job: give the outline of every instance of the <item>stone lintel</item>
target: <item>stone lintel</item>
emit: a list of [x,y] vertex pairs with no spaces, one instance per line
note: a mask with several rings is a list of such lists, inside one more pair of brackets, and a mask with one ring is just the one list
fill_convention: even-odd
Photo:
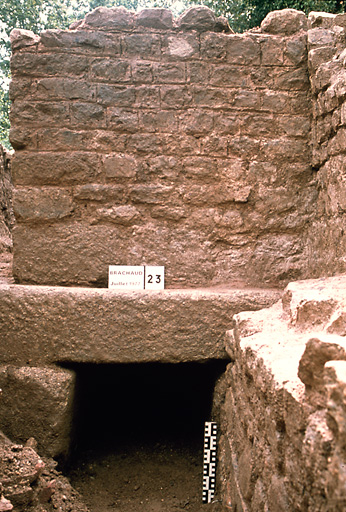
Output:
[[227,358],[224,346],[224,336],[226,331],[231,328],[233,315],[243,310],[255,310],[270,306],[280,298],[282,291],[267,289],[217,289],[146,291],[123,292],[103,289],[11,285],[1,285],[0,290],[0,358],[2,364],[29,365],[45,365],[55,363],[104,363],[167,362],[174,363]]

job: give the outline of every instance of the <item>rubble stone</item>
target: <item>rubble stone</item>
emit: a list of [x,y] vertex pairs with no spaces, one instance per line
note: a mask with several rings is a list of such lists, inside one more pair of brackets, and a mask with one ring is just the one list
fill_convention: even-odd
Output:
[[[67,456],[70,448],[70,436],[72,420],[75,377],[72,371],[55,368],[42,368],[30,366],[8,366],[2,365],[0,369],[0,383],[2,394],[0,402],[1,420],[1,429],[11,438],[19,442],[24,442],[31,437],[36,437],[39,451],[42,455],[63,458]],[[35,478],[36,473],[27,478],[29,485]],[[28,359],[27,364],[34,362]],[[11,485],[18,483],[12,480]],[[2,483],[6,482],[2,479]]]

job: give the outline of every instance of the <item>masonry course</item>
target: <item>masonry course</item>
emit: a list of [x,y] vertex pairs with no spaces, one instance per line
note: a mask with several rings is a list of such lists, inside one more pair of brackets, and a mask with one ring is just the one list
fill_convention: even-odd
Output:
[[[146,10],[136,15],[125,10],[99,8],[67,30],[44,31],[40,36],[16,30],[12,34],[12,118],[11,139],[16,152],[13,164],[15,226],[14,235],[14,274],[17,284],[0,286],[3,333],[1,377],[8,394],[25,377],[32,388],[54,399],[54,382],[58,379],[74,383],[73,371],[68,375],[55,364],[70,362],[184,362],[228,357],[229,365],[215,388],[213,416],[220,426],[218,479],[223,510],[338,512],[346,508],[344,439],[345,353],[345,277],[335,275],[345,271],[344,243],[345,63],[345,15],[305,14],[290,9],[269,14],[260,28],[242,35],[230,33],[227,23],[204,7],[189,11],[176,21],[166,9]],[[108,264],[165,264],[168,289],[155,294],[106,290]],[[68,450],[69,411],[61,408],[56,417],[62,430],[36,431],[42,446],[61,454]],[[8,398],[2,415],[14,433],[23,422],[10,415],[17,398]],[[267,285],[283,286],[300,277],[308,280],[290,283],[282,294]],[[54,446],[48,439],[56,434],[61,443]],[[73,384],[66,393],[67,403],[73,393]],[[306,278],[334,275],[311,281]]]
[[148,10],[136,15],[120,9],[96,10],[71,30],[46,30],[39,36],[12,32],[11,139],[16,151],[13,163],[14,201],[17,223],[14,233],[14,274],[16,282],[25,284],[107,286],[107,268],[109,264],[150,264],[167,266],[167,287],[207,286],[231,283],[240,278],[253,285],[265,283],[283,286],[290,277],[302,275],[303,269],[301,235],[312,213],[315,191],[309,184],[312,178],[309,155],[310,105],[305,31],[284,28],[281,34],[262,31],[235,35],[207,8],[198,8],[171,22],[171,12],[163,10]]

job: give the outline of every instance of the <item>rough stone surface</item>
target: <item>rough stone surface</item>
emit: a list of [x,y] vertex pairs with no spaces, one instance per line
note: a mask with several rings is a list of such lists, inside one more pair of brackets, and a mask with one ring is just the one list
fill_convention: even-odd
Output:
[[202,290],[168,290],[160,292],[116,292],[112,290],[73,288],[58,288],[23,286],[0,286],[0,315],[1,337],[0,356],[2,364],[33,365],[68,362],[118,363],[158,361],[169,362],[201,361],[216,358],[227,358],[223,344],[224,332],[232,326],[232,318],[235,313],[247,309],[259,309],[273,303],[280,295],[280,291],[247,289],[218,291]]
[[37,448],[35,439],[31,438],[23,445],[13,443],[2,433],[0,433],[0,478],[1,484],[0,511],[29,512],[52,512],[57,509],[61,512],[88,512],[87,508],[82,502],[77,492],[73,490],[67,479],[56,470],[56,462],[51,459],[41,457],[36,453]]
[[346,368],[345,337],[329,332],[337,314],[339,319],[346,311],[345,293],[346,275],[330,278],[294,282],[287,287],[281,301],[268,309],[235,315],[235,328],[226,334],[226,349],[234,362],[229,365],[223,380],[223,400],[219,399],[221,406],[221,440],[220,475],[225,505],[237,503],[240,509],[256,512],[260,510],[296,510],[341,512],[345,504],[345,420],[344,395]]
[[[24,442],[31,437],[35,437],[38,443],[39,453],[45,456],[58,457],[66,457],[70,447],[70,440],[72,421],[75,378],[74,372],[57,368],[26,366],[35,363],[28,357],[26,363],[22,362],[22,366],[1,365],[0,370],[0,385],[2,392],[0,403],[0,428],[8,436],[17,442]],[[31,343],[35,344],[39,341],[32,338]],[[21,339],[25,346],[26,341]]]
[[302,30],[307,30],[307,20],[304,12],[293,9],[284,9],[282,10],[274,11],[269,13],[261,23],[261,31],[272,34],[280,34],[291,35]]
[[311,227],[307,232],[306,249],[306,260],[308,264],[308,275],[314,277],[344,272],[346,268],[346,262],[344,256],[346,246],[344,208],[345,210],[344,177],[344,169],[345,135],[344,131],[345,115],[345,69],[344,65],[345,53],[345,15],[329,16],[325,14],[311,13],[308,20],[312,28],[308,31],[309,64],[313,97],[312,145],[313,151],[313,163],[315,171],[318,194],[315,207],[315,215]]
[[[167,274],[166,285],[171,288],[229,285],[240,279],[250,286],[266,285],[282,286],[304,273],[302,236],[314,211],[316,192],[313,187],[309,153],[310,108],[306,53],[306,38],[303,32],[263,33],[230,34],[223,20],[217,19],[211,9],[201,6],[191,8],[172,24],[171,14],[166,9],[147,9],[136,14],[123,8],[98,7],[70,30],[45,30],[34,45],[13,46],[11,96],[11,139],[16,151],[13,163],[14,197],[17,225],[14,234],[14,276],[17,283],[33,284],[106,287],[108,264],[130,264],[165,265]],[[293,12],[280,16],[299,25],[302,13]],[[26,35],[16,31],[12,41],[26,41]]]

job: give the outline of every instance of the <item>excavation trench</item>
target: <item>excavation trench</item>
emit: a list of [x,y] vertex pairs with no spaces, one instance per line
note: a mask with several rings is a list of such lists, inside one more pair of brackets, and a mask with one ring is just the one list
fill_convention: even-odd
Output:
[[91,512],[115,511],[128,512],[157,512],[217,510],[218,504],[202,505],[203,434],[205,421],[210,421],[215,382],[223,372],[228,361],[216,360],[205,363],[155,364],[74,365],[73,368],[77,375],[76,400],[73,441],[70,459],[67,472],[72,484],[81,494]]

